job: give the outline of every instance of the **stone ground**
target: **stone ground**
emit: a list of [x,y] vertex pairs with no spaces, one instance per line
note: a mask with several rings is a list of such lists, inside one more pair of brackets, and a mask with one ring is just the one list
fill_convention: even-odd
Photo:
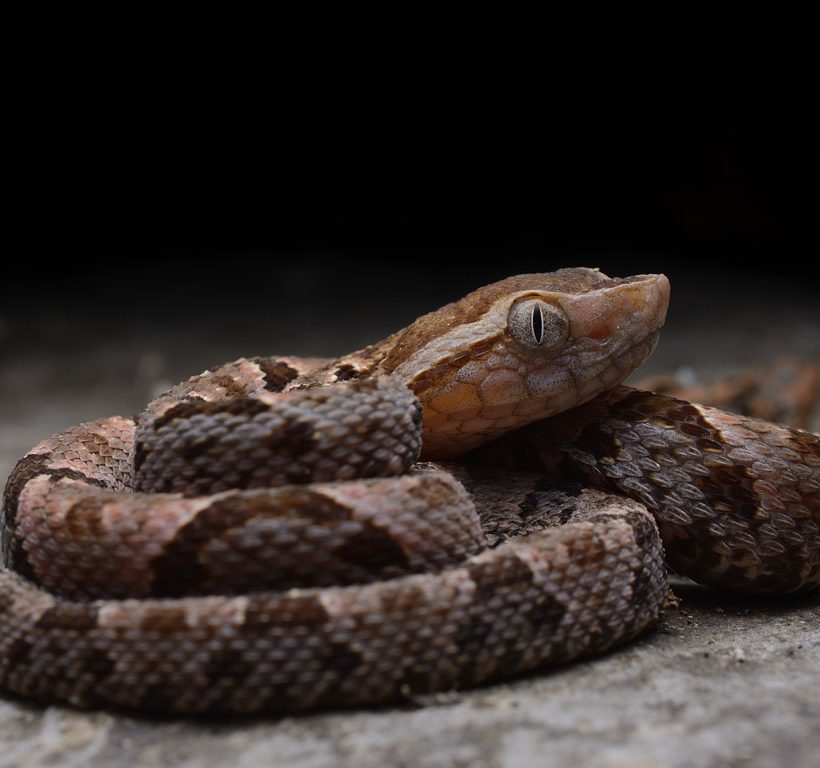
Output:
[[[400,708],[247,721],[158,720],[42,706],[0,698],[0,766],[290,766],[294,768],[433,766],[631,766],[820,766],[820,598],[764,599],[728,597],[680,582],[675,586],[681,605],[668,610],[655,631],[609,655],[472,692],[440,696]],[[100,325],[95,315],[33,299],[0,311],[0,478],[5,477],[16,459],[41,438],[70,424],[117,412],[134,413],[155,391],[209,365],[244,354],[293,353],[333,354],[361,345],[406,322],[417,309],[399,298],[378,303],[378,326],[350,306],[343,315],[326,302],[310,303],[310,286],[285,284],[278,289],[295,297],[291,303],[274,303],[259,311],[237,308],[228,319],[191,301],[182,316],[163,306],[133,307]],[[722,374],[789,355],[820,362],[820,313],[810,287],[774,281],[704,281],[686,276],[678,280],[665,336],[646,373],[687,369],[690,378]]]

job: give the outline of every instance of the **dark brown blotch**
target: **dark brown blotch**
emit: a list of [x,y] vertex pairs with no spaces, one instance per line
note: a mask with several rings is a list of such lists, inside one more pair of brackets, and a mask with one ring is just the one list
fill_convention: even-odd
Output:
[[26,664],[29,661],[33,647],[32,643],[23,638],[17,638],[10,645],[6,654],[7,661],[10,668],[14,669]]
[[[656,576],[648,565],[649,553],[658,547],[657,534],[649,522],[639,524],[636,520],[632,525],[637,549],[643,554],[640,559],[640,563],[633,571],[633,605],[644,606],[652,604],[656,600],[657,589]],[[626,635],[631,635],[640,628],[634,624],[625,628]],[[658,567],[665,568],[664,564]],[[637,619],[639,614],[635,614]]]
[[62,468],[52,468],[48,465],[53,459],[52,454],[29,454],[18,461],[9,476],[4,493],[3,516],[3,525],[6,530],[13,530],[15,523],[20,493],[27,482],[35,477],[42,475],[48,475],[56,481],[63,478],[81,481],[97,487],[107,488],[106,484],[99,479],[90,477],[77,470]]
[[187,625],[187,614],[184,608],[167,605],[163,605],[144,609],[140,618],[139,626],[142,629],[150,631],[157,631],[163,633],[171,633],[183,631]]
[[228,399],[213,401],[195,400],[189,399],[172,407],[161,416],[143,426],[148,426],[155,431],[177,420],[186,419],[198,414],[215,415],[245,415],[250,417],[270,410],[268,405],[253,397],[245,396],[234,399]]
[[116,663],[106,652],[96,649],[91,649],[81,662],[81,670],[93,676],[96,681],[104,681],[114,670]]
[[397,567],[406,572],[410,567],[410,561],[407,553],[390,533],[367,521],[358,521],[361,527],[359,531],[346,539],[344,543],[332,552],[340,560],[357,566],[372,574],[377,575],[389,568]]
[[[565,614],[566,608],[542,590],[533,590],[534,574],[528,565],[515,555],[507,554],[501,562],[495,560],[469,564],[468,571],[476,586],[476,604],[472,616],[460,627],[456,637],[460,655],[469,660],[463,671],[463,683],[478,684],[490,676],[510,676],[522,671],[522,661],[529,644],[525,635],[533,636],[537,633],[557,627]],[[486,615],[486,604],[500,597],[502,602],[506,602],[505,596],[514,596],[522,601],[515,624],[521,626],[521,634],[501,633],[493,615]],[[494,643],[493,648],[488,648],[488,643]]]
[[264,378],[264,388],[268,391],[279,392],[290,382],[299,376],[299,372],[284,361],[263,357],[254,357],[249,360],[258,366],[263,374]]
[[55,469],[48,466],[53,457],[49,454],[29,454],[18,461],[10,475],[5,488],[0,526],[0,540],[2,540],[2,552],[3,564],[28,579],[36,582],[35,574],[28,560],[28,556],[21,539],[16,533],[19,497],[25,485],[32,479],[41,475],[46,475],[56,480],[64,478],[80,481],[96,487],[107,488],[106,484],[98,479],[91,478],[78,471],[69,469]]
[[[192,519],[178,530],[151,565],[154,576],[151,592],[152,596],[177,597],[201,592],[203,584],[207,583],[209,590],[217,594],[233,594],[285,587],[281,581],[284,575],[280,563],[274,563],[266,574],[271,578],[258,580],[249,586],[247,575],[240,569],[231,572],[231,578],[221,577],[218,584],[214,584],[213,573],[201,557],[202,549],[212,541],[223,538],[227,532],[241,527],[250,521],[303,518],[317,524],[331,526],[350,519],[349,508],[307,487],[287,486],[280,489],[251,491],[241,495],[231,495],[217,500],[197,513]],[[309,582],[285,586],[312,586]]]
[[44,611],[35,623],[36,628],[46,630],[78,631],[83,632],[92,630],[97,627],[97,607],[92,604],[59,601]]
[[274,627],[291,627],[298,626],[320,628],[331,620],[329,615],[317,596],[312,594],[283,594],[275,601],[264,595],[249,595],[245,613],[244,626],[249,632],[268,632]]
[[266,440],[259,444],[281,452],[291,456],[299,456],[314,449],[319,441],[315,425],[310,419],[297,417],[286,420],[278,429],[272,430]]
[[359,368],[349,363],[345,363],[335,368],[334,375],[337,381],[350,381],[359,379],[368,374],[370,371]]
[[235,684],[240,684],[254,669],[254,664],[246,659],[242,651],[230,648],[225,648],[213,652],[205,665],[204,672],[208,679],[216,682],[229,679]]

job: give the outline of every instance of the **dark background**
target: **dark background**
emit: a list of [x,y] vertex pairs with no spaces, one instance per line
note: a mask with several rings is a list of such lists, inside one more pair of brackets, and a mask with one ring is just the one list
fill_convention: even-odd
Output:
[[[108,326],[199,322],[203,327],[261,322],[314,324],[317,337],[341,325],[390,327],[486,282],[513,273],[584,264],[616,274],[665,270],[672,279],[681,312],[699,310],[700,286],[717,281],[745,292],[778,286],[777,297],[815,289],[800,265],[817,257],[820,168],[817,121],[810,100],[797,94],[737,95],[731,90],[707,96],[649,93],[627,97],[618,92],[563,100],[541,92],[467,102],[456,94],[395,94],[382,90],[353,97],[346,93],[286,96],[274,89],[255,98],[212,99],[179,86],[160,93],[134,83],[94,90],[66,80],[11,110],[3,176],[7,196],[4,275],[0,281],[0,308],[7,331],[45,313],[57,322],[103,317]],[[85,324],[86,333],[104,333],[99,324]]]

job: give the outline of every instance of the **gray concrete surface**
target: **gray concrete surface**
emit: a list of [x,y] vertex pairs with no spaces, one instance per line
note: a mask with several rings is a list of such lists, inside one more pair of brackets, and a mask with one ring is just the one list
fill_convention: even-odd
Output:
[[[42,706],[0,698],[0,766],[291,766],[295,768],[370,767],[529,766],[693,766],[820,766],[820,596],[795,599],[740,599],[678,583],[679,607],[669,609],[655,631],[607,656],[476,691],[435,697],[400,708],[235,722],[149,719]],[[407,321],[416,308],[388,301],[379,307],[378,323],[352,309],[342,317],[335,309],[297,302],[284,307],[265,307],[265,316],[248,312],[227,322],[193,306],[185,316],[156,318],[135,312],[101,326],[94,319],[33,305],[29,312],[0,313],[0,478],[5,476],[18,456],[41,438],[71,423],[112,413],[136,411],[158,388],[224,359],[277,351],[333,354],[364,343]],[[646,373],[689,368],[697,376],[762,364],[787,354],[820,361],[820,312],[810,289],[746,282],[731,288],[691,280],[675,295],[667,331]]]

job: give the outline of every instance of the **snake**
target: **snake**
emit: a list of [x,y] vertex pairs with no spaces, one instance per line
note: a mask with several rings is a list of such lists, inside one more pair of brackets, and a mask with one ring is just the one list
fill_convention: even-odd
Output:
[[635,637],[658,621],[668,597],[668,569],[718,589],[775,594],[806,592],[820,585],[820,436],[627,387],[622,382],[653,352],[667,313],[671,286],[662,273],[612,278],[592,268],[569,268],[503,279],[425,315],[380,342],[339,358],[247,357],[205,371],[163,393],[134,418],[115,416],[74,426],[37,444],[11,471],[3,496],[0,583],[0,690],[44,703],[181,715],[250,715],[390,704],[433,692],[470,688],[604,652]]

